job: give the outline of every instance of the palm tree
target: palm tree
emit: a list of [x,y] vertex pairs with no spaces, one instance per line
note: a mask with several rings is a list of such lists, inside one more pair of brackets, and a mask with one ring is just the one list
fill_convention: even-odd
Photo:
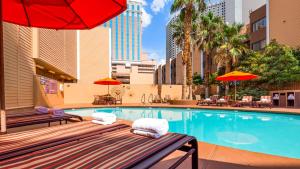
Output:
[[[233,24],[231,25],[224,25],[222,35],[222,41],[221,39],[222,44],[217,51],[216,57],[215,58],[215,62],[221,65],[225,65],[225,73],[228,73],[232,71],[233,66],[237,64],[239,57],[247,50],[246,46],[243,42],[247,39],[247,35],[243,34],[240,33],[244,25],[240,24]],[[225,93],[227,95],[229,90],[229,86],[227,83]]]
[[[183,15],[179,15],[171,25],[171,26],[173,30],[173,34],[172,38],[174,39],[176,45],[181,49],[183,49],[184,45],[184,39],[185,41],[184,34],[184,19]],[[195,42],[195,34],[197,25],[196,20],[197,16],[195,12],[192,19],[192,24],[191,37],[191,41],[190,45],[193,46],[194,46]],[[187,79],[193,78],[192,77],[191,75],[192,71],[192,61],[191,57],[188,57],[188,59],[186,63],[186,70],[185,74],[188,78]],[[189,80],[187,80],[187,84],[189,87],[189,98],[192,99],[192,82]],[[194,48],[190,48],[190,55],[193,49]]]
[[174,1],[171,7],[171,13],[174,13],[180,11],[180,15],[184,18],[183,21],[184,42],[183,47],[183,54],[182,58],[183,66],[183,80],[182,95],[182,99],[186,99],[186,97],[185,93],[186,89],[187,81],[191,84],[192,84],[192,73],[191,68],[187,69],[187,65],[191,67],[191,52],[190,54],[191,48],[191,40],[192,22],[193,16],[195,12],[200,11],[204,11],[205,7],[205,3],[204,0],[174,0]]
[[208,97],[209,95],[209,77],[211,73],[211,62],[215,55],[217,50],[220,45],[220,40],[222,36],[221,32],[224,24],[222,19],[218,16],[214,16],[212,12],[207,13],[209,14],[201,15],[198,21],[199,25],[197,28],[196,36],[197,40],[197,44],[200,50],[204,52],[205,58],[205,70],[204,74],[205,74],[204,78],[205,90],[205,96]]

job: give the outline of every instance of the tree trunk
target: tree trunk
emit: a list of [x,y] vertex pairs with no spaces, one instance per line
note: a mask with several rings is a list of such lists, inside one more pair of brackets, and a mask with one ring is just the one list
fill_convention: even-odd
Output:
[[[187,84],[189,87],[189,92],[188,99],[192,100],[192,92],[191,88],[192,84],[192,57],[190,57],[188,58],[187,69]],[[191,55],[191,53],[188,54]]]
[[187,88],[186,79],[186,64],[183,64],[183,72],[182,77],[183,75],[182,84],[182,100],[185,100],[186,98],[186,86]]
[[[191,34],[192,10],[192,3],[191,6],[187,8],[185,15],[184,22],[184,46],[183,53],[185,60],[184,60],[186,64],[186,73],[185,73],[187,77],[186,78],[186,84],[191,85],[192,83],[192,64],[191,51]],[[189,91],[189,100],[191,97],[191,95]]]
[[208,98],[209,96],[209,73],[210,75],[209,70],[210,70],[209,63],[209,53],[208,55],[206,51],[205,56],[205,75],[204,79],[205,87],[205,97]]

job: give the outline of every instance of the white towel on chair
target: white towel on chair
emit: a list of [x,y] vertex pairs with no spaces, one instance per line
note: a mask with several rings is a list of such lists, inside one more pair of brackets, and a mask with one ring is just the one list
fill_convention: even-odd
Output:
[[110,123],[116,122],[116,120],[117,118],[115,114],[109,113],[102,113],[98,112],[100,113],[93,113],[92,115],[93,119],[101,122]]
[[92,120],[92,123],[103,125],[109,125],[114,123],[116,121],[102,121],[96,120]]
[[139,135],[145,136],[153,138],[157,138],[161,137],[159,134],[145,131],[139,130],[132,130],[132,133]]
[[136,130],[145,132],[149,132],[155,134],[159,134],[156,136],[161,136],[166,135],[169,129],[169,125],[167,120],[165,119],[161,119],[147,118],[143,118],[134,121],[132,127],[133,130]]

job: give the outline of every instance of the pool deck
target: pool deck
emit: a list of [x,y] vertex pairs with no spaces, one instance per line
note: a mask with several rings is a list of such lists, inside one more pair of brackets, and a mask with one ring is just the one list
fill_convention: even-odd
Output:
[[[295,159],[282,157],[247,151],[232,148],[210,144],[203,142],[198,142],[199,150],[199,169],[300,169],[300,159]],[[225,107],[205,106],[183,105],[178,106],[174,105],[162,104],[149,104],[145,105],[139,104],[126,104],[124,105],[117,105],[117,107],[167,107],[190,108],[217,109],[238,110],[244,110],[268,112],[281,113],[285,113],[300,114],[300,109],[294,109],[272,108],[273,109],[265,108],[239,108]],[[166,168],[172,164],[183,152],[176,151],[151,168],[155,169],[159,169]],[[58,107],[67,109],[74,108],[79,108],[102,107],[113,107],[111,106],[97,106],[89,104],[77,104],[75,105],[64,105]],[[47,127],[47,124],[43,124],[41,125],[35,125],[12,129],[9,130],[9,133],[14,132],[19,132],[32,129],[43,127]],[[179,168],[182,169],[186,169],[191,168],[191,161],[189,157]],[[132,124],[129,121],[119,120],[121,123]],[[85,117],[85,120],[90,120],[90,118]],[[58,123],[53,123],[53,125],[58,125]]]

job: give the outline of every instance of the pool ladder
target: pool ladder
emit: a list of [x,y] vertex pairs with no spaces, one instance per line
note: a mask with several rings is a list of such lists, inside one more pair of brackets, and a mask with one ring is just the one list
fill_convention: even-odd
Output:
[[148,98],[148,101],[151,105],[153,102],[153,94],[150,94]]
[[141,98],[141,102],[142,104],[146,104],[146,94],[144,93]]

